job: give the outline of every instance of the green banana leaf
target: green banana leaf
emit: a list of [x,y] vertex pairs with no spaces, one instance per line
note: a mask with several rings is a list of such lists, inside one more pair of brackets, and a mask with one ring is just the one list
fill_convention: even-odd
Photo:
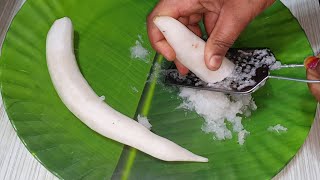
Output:
[[[58,177],[65,179],[228,179],[269,179],[276,175],[290,160],[302,145],[309,131],[313,120],[316,103],[308,91],[306,84],[271,80],[260,90],[254,94],[258,109],[251,117],[244,120],[244,127],[251,132],[243,146],[238,145],[236,138],[228,141],[214,141],[211,135],[200,131],[204,120],[193,112],[187,112],[177,108],[183,101],[177,97],[178,90],[165,87],[156,76],[147,82],[148,76],[152,70],[157,73],[159,69],[151,69],[153,63],[164,63],[163,57],[155,55],[148,41],[145,20],[147,15],[155,4],[157,0],[94,0],[88,1],[64,0],[28,0],[15,18],[6,37],[0,63],[0,87],[8,115],[21,140],[29,150],[44,166]],[[104,137],[91,130],[79,121],[64,105],[53,88],[46,65],[45,50],[46,35],[54,20],[65,16],[71,17],[75,30],[75,50],[81,72],[98,95],[105,96],[108,104],[125,115],[134,118],[138,113],[148,116],[153,126],[152,131],[196,153],[209,158],[209,163],[180,163],[164,162]],[[284,63],[302,63],[305,57],[313,53],[303,31],[289,10],[278,0],[275,4],[252,22],[235,44],[235,47],[268,47],[275,53],[276,57]],[[130,47],[134,46],[140,35],[142,45],[150,51],[147,62],[130,57]],[[298,70],[280,70],[277,74],[299,77],[305,77],[304,69]],[[268,132],[267,127],[281,124],[288,128],[288,132],[280,134]]]

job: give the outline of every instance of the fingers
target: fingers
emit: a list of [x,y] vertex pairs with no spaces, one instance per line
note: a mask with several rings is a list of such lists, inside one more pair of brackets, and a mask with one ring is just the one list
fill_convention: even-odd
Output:
[[155,43],[155,46],[157,46],[153,48],[157,49],[155,50],[164,56],[168,61],[174,61],[176,59],[176,55],[174,50],[173,49],[165,39],[162,39]]
[[200,14],[194,14],[188,17],[180,17],[178,20],[183,24],[189,28],[187,29],[189,29],[195,34],[200,37],[202,36],[202,33],[200,27],[198,23],[202,20],[202,15]]
[[[310,90],[313,95],[317,100],[319,103],[320,101],[320,84],[318,83],[308,83],[308,86]],[[307,79],[312,80],[318,80],[320,79],[320,75],[319,71],[317,71],[312,69],[308,69],[306,70],[307,74]]]
[[185,10],[181,8],[179,10],[177,9],[180,5],[182,1],[170,0],[172,1],[160,1],[153,11],[148,17],[147,22],[148,33],[150,41],[152,46],[155,50],[163,55],[166,59],[170,61],[174,61],[178,70],[180,74],[184,75],[188,74],[189,70],[184,66],[176,59],[176,55],[172,47],[168,43],[165,39],[163,35],[158,29],[153,22],[154,18],[159,15],[163,15],[170,16],[177,19],[186,26],[197,35],[200,36],[202,35],[201,30],[198,24],[202,18],[202,14],[195,13],[191,12],[193,11],[197,12],[201,7],[192,7],[196,9],[193,9],[185,6]]
[[[272,4],[275,0],[248,0],[247,3],[240,3],[237,1],[223,1],[223,2],[219,11],[210,10],[212,12],[205,15],[206,30],[210,35],[206,45],[205,54],[205,61],[208,68],[212,70],[217,70],[221,65],[223,59],[226,53],[231,46],[251,20],[266,8]],[[211,9],[217,9],[216,7]]]
[[205,14],[204,17],[204,22],[207,34],[210,35],[215,26],[219,16],[219,13],[217,12],[209,12]]
[[188,24],[191,25],[198,25],[198,24],[202,19],[202,14],[191,14],[193,15],[189,16],[189,20],[188,18],[189,21]]
[[[315,98],[316,98],[319,103],[320,101],[320,84],[318,83],[308,83],[308,88],[309,86],[310,91]],[[307,79],[312,80],[318,80],[320,79],[320,75],[317,71],[310,69],[308,69],[306,70],[307,74]]]
[[202,36],[202,33],[199,25],[187,25],[188,29],[189,29],[195,34],[200,37]]
[[[320,65],[319,61],[320,61],[319,57],[310,57],[305,60],[305,67],[307,68],[306,73],[307,71],[307,79],[312,80],[320,80]],[[320,84],[318,83],[308,83],[308,86],[311,92],[318,101],[320,102]]]
[[189,73],[189,69],[187,68],[183,65],[177,60],[174,61],[174,62],[178,70],[181,75],[187,75]]
[[149,39],[152,46],[157,52],[161,54],[168,60],[172,61],[174,60],[176,56],[174,51],[167,42],[162,34],[153,22],[153,20],[156,16],[161,15],[167,15],[176,18],[178,17],[177,9],[176,11],[175,6],[169,6],[171,5],[167,3],[169,2],[161,1],[160,1],[149,16],[148,15],[147,22],[147,27]]
[[228,17],[228,19],[224,18],[226,21],[223,23],[221,19],[218,20],[216,27],[215,27],[210,35],[205,48],[205,60],[207,67],[211,70],[216,70],[220,68],[222,61],[228,50],[233,44],[234,42],[240,34],[240,33],[244,28],[247,24],[240,24],[235,21],[232,17]]
[[[176,19],[180,17],[186,17],[190,16],[190,19],[186,20],[192,23],[198,19],[199,15],[192,16],[192,14],[202,13],[203,9],[202,5],[197,2],[199,1],[191,0],[161,0],[150,14],[147,19],[147,26],[149,39],[152,46],[157,52],[162,54],[167,60],[173,61],[176,57],[174,50],[170,46],[166,41],[163,35],[158,29],[153,22],[154,17],[161,15],[164,16],[170,16]],[[193,27],[189,27],[194,31],[198,33],[198,28],[191,26]]]
[[[159,2],[150,14],[147,19],[147,24],[148,34],[151,45],[155,50],[163,55],[166,59],[170,60],[174,60],[176,55],[175,55],[174,51],[170,46],[165,40],[164,36],[162,34],[153,22],[153,19],[157,16],[170,16],[176,19],[183,16],[189,16],[193,14],[196,14],[202,7],[197,3],[191,3],[189,1],[183,0],[161,0],[163,1],[159,1]],[[193,16],[190,20],[194,21],[194,19],[197,20],[197,16]]]
[[[232,11],[233,7],[229,7],[231,8],[226,8],[222,11],[221,11],[216,23],[212,30],[206,45],[205,52],[205,60],[207,67],[211,70],[216,70],[220,68],[222,61],[228,50],[233,44],[240,34],[251,20],[252,16],[246,12],[239,11],[239,13]],[[208,31],[210,31],[212,27],[208,27]],[[215,16],[212,13],[211,16]]]

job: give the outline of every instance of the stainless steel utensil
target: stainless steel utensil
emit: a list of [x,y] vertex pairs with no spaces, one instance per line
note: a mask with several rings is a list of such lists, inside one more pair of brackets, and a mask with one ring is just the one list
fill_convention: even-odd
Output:
[[[304,68],[304,65],[296,64],[285,65],[281,65],[275,62],[275,58],[273,53],[268,49],[230,49],[226,56],[228,58],[236,64],[236,71],[239,73],[235,76],[240,76],[245,75],[245,78],[241,79],[237,77],[230,78],[223,81],[217,84],[210,84],[206,83],[201,80],[195,75],[192,72],[185,76],[181,76],[176,69],[170,69],[165,71],[165,83],[171,85],[198,89],[205,90],[221,92],[231,94],[250,94],[254,92],[264,85],[268,79],[273,79],[293,81],[307,83],[320,83],[320,80],[310,80],[287,77],[279,76],[275,76],[271,75],[271,72],[275,67],[277,70],[285,68]],[[246,86],[244,82],[248,82]],[[245,74],[251,74],[251,76]],[[244,88],[238,88],[242,86]]]

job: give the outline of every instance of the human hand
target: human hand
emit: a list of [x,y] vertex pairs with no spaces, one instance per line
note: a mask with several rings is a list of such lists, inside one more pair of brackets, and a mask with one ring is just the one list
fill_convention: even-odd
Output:
[[[320,80],[320,56],[317,57],[313,56],[308,58],[305,61],[305,66],[307,69],[307,79],[310,80]],[[316,98],[319,103],[320,101],[320,83],[309,83],[308,85],[311,92],[315,98]]]
[[272,4],[275,0],[160,0],[147,19],[148,33],[151,44],[154,49],[165,57],[168,61],[174,61],[180,73],[184,75],[188,73],[189,70],[180,63],[176,58],[175,53],[153,22],[153,19],[157,16],[170,16],[178,20],[185,25],[198,36],[201,36],[201,31],[198,24],[204,17],[204,22],[206,31],[209,36],[205,49],[205,63],[210,70],[215,70],[219,69],[223,58],[228,50],[232,45],[240,34],[249,23],[252,20],[261,12],[266,8]]

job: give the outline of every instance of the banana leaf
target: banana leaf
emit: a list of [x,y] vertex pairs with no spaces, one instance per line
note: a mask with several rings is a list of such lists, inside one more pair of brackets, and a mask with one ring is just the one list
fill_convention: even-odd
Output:
[[[28,0],[13,21],[5,40],[0,61],[0,87],[7,113],[18,135],[29,150],[44,166],[58,177],[64,179],[265,179],[269,179],[276,175],[294,156],[305,140],[313,120],[316,103],[308,91],[306,84],[271,80],[260,90],[253,95],[259,109],[243,121],[245,128],[251,132],[243,146],[238,145],[236,138],[226,141],[213,140],[212,134],[206,134],[200,130],[204,120],[194,112],[188,112],[176,108],[183,102],[178,96],[178,90],[166,87],[156,75],[148,80],[150,72],[159,73],[159,67],[152,64],[165,63],[164,59],[153,51],[149,43],[146,31],[146,17],[156,3],[156,0],[93,0],[89,1],[63,0]],[[75,30],[75,51],[80,69],[84,76],[97,94],[106,97],[106,102],[115,109],[128,116],[134,118],[139,114],[147,115],[153,127],[153,132],[167,138],[196,153],[208,157],[209,163],[181,163],[164,162],[104,137],[91,130],[77,119],[62,103],[52,85],[46,65],[45,48],[46,35],[54,20],[65,16],[71,17]],[[274,5],[254,20],[247,28],[235,44],[235,47],[269,47],[282,63],[302,63],[304,58],[312,53],[309,43],[302,29],[291,13],[281,2],[277,1]],[[145,61],[130,56],[130,48],[134,46],[137,40],[150,52]],[[281,124],[289,129],[286,133],[278,134],[267,131],[268,126]],[[285,70],[278,73],[298,77],[305,77],[304,69],[298,70]]]

